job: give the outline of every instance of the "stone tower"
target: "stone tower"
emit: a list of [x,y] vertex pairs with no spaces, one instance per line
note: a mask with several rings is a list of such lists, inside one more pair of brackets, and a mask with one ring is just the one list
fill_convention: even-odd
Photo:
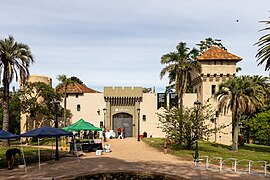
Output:
[[[36,128],[35,125],[35,121],[33,121],[30,114],[32,113],[30,112],[26,112],[28,113],[21,113],[21,117],[20,128],[21,133],[23,133]],[[32,75],[28,78],[27,82],[32,82],[30,83],[38,82],[42,82],[48,85],[52,86],[52,79],[50,77],[38,75]],[[22,88],[24,87],[21,83],[20,86],[20,88]]]
[[[198,59],[202,66],[202,70],[201,74],[193,73],[192,77],[193,87],[193,92],[197,94],[198,99],[203,103],[210,103],[214,109],[216,109],[217,103],[215,99],[212,96],[218,89],[219,84],[227,80],[232,77],[236,75],[236,66],[237,62],[241,61],[243,59],[239,57],[226,51],[214,46],[213,46],[203,53]],[[218,143],[226,144],[230,145],[232,142],[232,137],[231,135],[232,129],[230,124],[232,119],[231,117],[231,113],[225,114],[220,114],[216,113],[216,115],[212,118],[211,122],[205,122],[209,124],[209,128],[216,129],[214,135],[211,136],[209,140],[211,141],[215,141]],[[218,129],[223,125],[228,126],[220,131]]]

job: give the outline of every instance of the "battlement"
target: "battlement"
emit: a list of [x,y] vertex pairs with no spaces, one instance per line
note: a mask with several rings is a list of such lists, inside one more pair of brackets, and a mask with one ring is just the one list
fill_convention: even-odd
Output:
[[142,98],[143,93],[142,92],[142,87],[104,87],[104,97],[133,97]]

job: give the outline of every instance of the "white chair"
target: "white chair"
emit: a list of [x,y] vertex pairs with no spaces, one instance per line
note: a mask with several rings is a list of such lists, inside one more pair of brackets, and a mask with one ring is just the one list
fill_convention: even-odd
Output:
[[118,139],[123,139],[123,133],[121,131],[121,133],[118,137]]
[[107,153],[111,152],[110,148],[110,144],[105,144],[105,147],[104,148],[106,153]]

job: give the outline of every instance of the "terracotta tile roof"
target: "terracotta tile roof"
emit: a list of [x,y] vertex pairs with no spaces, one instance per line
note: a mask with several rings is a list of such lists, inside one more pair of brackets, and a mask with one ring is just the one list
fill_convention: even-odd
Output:
[[[67,87],[67,93],[71,93],[69,94],[76,93],[101,93],[97,91],[87,87],[85,85],[81,85],[81,84],[76,83],[74,84],[69,84]],[[62,87],[57,90],[57,91],[63,93],[64,93],[64,87]]]
[[239,57],[226,51],[219,48],[215,46],[213,46],[211,47],[202,54],[198,59],[199,61],[204,60],[233,60],[240,61],[243,59]]

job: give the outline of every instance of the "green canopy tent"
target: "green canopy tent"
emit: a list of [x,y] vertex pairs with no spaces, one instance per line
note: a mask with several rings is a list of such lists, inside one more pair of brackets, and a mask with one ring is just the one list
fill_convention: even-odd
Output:
[[72,131],[88,130],[91,131],[102,131],[102,128],[99,128],[94,126],[90,123],[85,121],[86,120],[81,119],[80,120],[70,126],[64,127],[63,130],[71,132]]

